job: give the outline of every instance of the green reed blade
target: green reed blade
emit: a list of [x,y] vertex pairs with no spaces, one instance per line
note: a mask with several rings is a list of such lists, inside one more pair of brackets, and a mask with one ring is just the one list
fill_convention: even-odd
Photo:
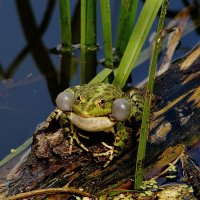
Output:
[[84,47],[91,48],[96,47],[96,1],[94,0],[81,0],[81,48],[86,48]]
[[16,149],[15,150],[15,151],[9,154],[4,158],[0,161],[0,167],[4,166],[6,164],[13,159],[18,155],[24,151],[31,145],[32,141],[32,137],[31,137],[27,140],[21,145]]
[[138,4],[138,0],[122,0],[121,3],[120,10],[118,27],[117,31],[116,44],[116,53],[119,57],[120,58],[122,57],[128,42],[130,38],[132,32],[136,14]]
[[112,68],[113,66],[113,62],[112,45],[112,37],[111,20],[110,4],[110,0],[101,0],[99,1],[100,3],[101,17],[102,21],[103,37],[104,51],[105,61],[105,65]]
[[91,50],[82,50],[81,53],[81,84],[84,84],[89,82],[96,74],[96,64],[97,66],[96,58],[97,56],[96,55],[97,51]]
[[168,4],[168,0],[164,0],[162,6],[161,14],[160,17],[157,31],[155,44],[152,59],[151,61],[149,74],[148,79],[147,89],[145,95],[145,100],[143,114],[141,129],[140,134],[138,150],[136,166],[135,177],[135,186],[134,184],[135,189],[139,189],[142,183],[144,176],[144,162],[146,151],[146,144],[148,136],[149,128],[149,122],[150,110],[151,100],[153,93],[153,89],[155,76],[157,64],[158,56],[159,55],[161,39],[160,40],[162,30],[164,25],[164,22]]
[[89,83],[89,84],[98,83],[104,82],[104,80],[114,71],[108,68],[105,68],[95,76]]
[[146,39],[148,34],[151,27],[160,8],[163,1],[159,0],[146,0],[133,32],[127,46],[125,52],[123,56],[116,74],[116,76],[113,82],[113,84],[118,86],[121,88],[123,88],[131,72],[131,71],[134,67],[142,47]]
[[[90,53],[89,51],[92,51],[96,49],[96,1],[94,0],[81,0],[81,83],[87,83],[89,78],[88,73],[94,71],[90,68],[94,66],[89,66],[90,64],[87,58]],[[95,61],[95,65],[96,67],[96,63]]]
[[62,50],[65,51],[71,50],[72,44],[71,28],[70,13],[70,0],[59,0],[60,18],[60,22],[61,36]]

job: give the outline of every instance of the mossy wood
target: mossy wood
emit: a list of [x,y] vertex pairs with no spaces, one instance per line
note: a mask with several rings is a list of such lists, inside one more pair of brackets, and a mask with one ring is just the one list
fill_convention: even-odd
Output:
[[[58,121],[54,118],[50,124],[46,122],[41,125],[35,132],[31,152],[28,156],[26,161],[15,171],[7,188],[6,194],[13,195],[25,191],[41,188],[58,187],[63,187],[67,185],[70,187],[81,188],[85,191],[92,194],[96,194],[115,185],[130,183],[133,179],[135,164],[136,151],[137,147],[135,140],[135,136],[138,128],[127,127],[130,133],[130,141],[124,154],[113,160],[105,169],[100,162],[95,162],[93,157],[88,153],[84,151],[80,151],[80,147],[74,144],[71,155],[68,152],[69,142],[63,134],[62,130]],[[147,147],[146,161],[145,166],[149,166],[156,162],[159,155],[168,148],[180,144],[185,144],[189,149],[200,136],[200,59],[196,63],[189,67],[183,67],[182,61],[171,66],[171,68],[156,78],[154,94],[155,94],[155,101],[152,107],[152,113],[149,140]],[[156,175],[158,172],[148,167],[146,176]],[[91,143],[89,148],[102,148],[101,144]],[[96,140],[96,136],[92,135],[91,139]],[[196,188],[200,187],[197,183]],[[97,139],[101,140],[101,137]]]

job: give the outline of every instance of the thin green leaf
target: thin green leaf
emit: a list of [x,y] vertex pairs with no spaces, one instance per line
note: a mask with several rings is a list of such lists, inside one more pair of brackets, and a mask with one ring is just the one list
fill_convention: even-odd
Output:
[[96,53],[98,52],[91,50],[86,49],[82,49],[81,54],[81,84],[84,84],[89,82],[96,74]]
[[89,83],[91,84],[92,82],[92,84],[95,83],[99,83],[104,82],[104,80],[114,71],[108,68],[105,68],[95,76]]
[[94,0],[81,0],[81,82],[82,84],[88,82],[88,78],[90,81],[90,76],[87,75],[88,71],[92,71],[94,70],[89,70],[90,67],[88,63],[88,59],[89,52],[87,51],[91,51],[96,49],[96,1]]
[[32,141],[32,137],[31,137],[20,146],[16,149],[15,150],[15,151],[7,155],[4,159],[0,161],[0,167],[4,166],[4,165],[14,158],[22,152],[28,147],[31,145]]
[[105,65],[112,68],[113,66],[113,62],[112,45],[112,35],[111,22],[110,5],[110,0],[100,0],[99,3],[100,1],[101,16],[102,20],[103,38],[104,49],[105,59]]
[[125,49],[130,38],[132,32],[137,9],[138,4],[138,0],[122,0],[121,3],[120,10],[118,27],[117,31],[116,44],[116,54],[121,58],[124,53]]
[[148,79],[147,90],[146,90],[144,106],[142,121],[141,129],[140,134],[138,150],[136,166],[135,177],[135,186],[134,184],[135,189],[139,189],[140,185],[142,185],[142,183],[144,176],[144,162],[146,151],[146,144],[148,136],[149,126],[149,122],[150,110],[151,100],[153,93],[153,89],[155,76],[159,51],[160,51],[161,36],[161,32],[163,28],[166,13],[168,4],[168,0],[164,0],[162,6],[162,8],[157,32],[155,45],[154,47],[153,56],[151,61],[149,74]]
[[60,22],[61,36],[62,50],[65,51],[71,51],[72,45],[71,27],[70,14],[70,1],[68,0],[59,0],[60,18]]
[[81,48],[85,48],[85,47],[89,48],[93,48],[96,47],[96,1],[94,0],[81,0]]
[[151,27],[160,8],[163,1],[159,0],[147,0],[144,5],[138,20],[135,27],[128,44],[117,71],[116,76],[113,82],[113,84],[118,86],[121,88],[123,88],[131,72],[131,71],[134,67],[137,60],[139,54],[148,34]]

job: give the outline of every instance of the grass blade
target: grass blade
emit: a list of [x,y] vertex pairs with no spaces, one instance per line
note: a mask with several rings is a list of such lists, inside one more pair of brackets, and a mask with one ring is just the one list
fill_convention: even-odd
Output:
[[85,49],[87,50],[82,50],[81,53],[81,84],[84,84],[89,82],[96,74],[96,64],[97,66],[96,57],[96,51],[90,50]]
[[[96,1],[94,0],[81,0],[81,83],[87,83],[90,79],[87,73],[92,71],[94,70],[89,70],[90,67],[93,67],[88,65],[88,55],[92,54],[89,51],[95,50],[96,48]],[[96,56],[95,59],[96,61]],[[96,67],[96,62],[95,65]]]
[[65,51],[71,51],[72,43],[71,29],[70,12],[70,1],[68,0],[59,0],[60,18],[60,22],[61,36],[62,50]]
[[147,0],[144,5],[140,15],[137,22],[130,39],[117,71],[116,76],[113,82],[113,84],[118,86],[121,88],[123,88],[131,72],[131,71],[134,67],[142,47],[146,39],[148,33],[151,27],[160,8],[163,1],[159,0]]
[[112,45],[112,35],[111,22],[110,5],[110,0],[100,0],[100,6],[102,22],[103,34],[104,51],[105,61],[105,65],[112,68],[113,66],[113,62]]
[[168,4],[168,0],[164,0],[162,6],[162,8],[157,32],[155,45],[154,47],[153,56],[151,62],[149,74],[149,79],[145,96],[145,100],[143,114],[141,129],[140,134],[138,150],[136,166],[135,177],[135,189],[139,189],[139,188],[142,183],[144,176],[144,162],[146,151],[146,144],[148,136],[149,126],[149,120],[150,110],[151,100],[153,93],[153,89],[155,76],[157,64],[157,61],[159,53],[161,40],[160,40],[163,27]]
[[84,47],[91,48],[96,47],[96,1],[94,0],[81,0],[81,48],[86,48]]
[[114,70],[107,68],[105,68],[95,76],[89,83],[91,84],[92,82],[92,84],[95,83],[99,83],[104,82],[113,71]]
[[118,27],[116,41],[116,54],[121,58],[124,53],[126,47],[131,35],[133,28],[135,18],[138,4],[138,0],[122,0],[121,3],[120,10]]
[[31,145],[32,141],[32,137],[31,137],[27,140],[21,145],[16,149],[15,150],[15,151],[9,154],[3,159],[0,161],[0,167],[4,166],[6,164],[11,160],[21,153]]

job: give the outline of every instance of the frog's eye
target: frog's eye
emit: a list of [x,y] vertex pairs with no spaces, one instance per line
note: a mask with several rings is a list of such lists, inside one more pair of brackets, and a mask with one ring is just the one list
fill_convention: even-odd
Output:
[[81,101],[81,97],[79,96],[78,95],[76,99],[78,100],[76,101]]
[[72,107],[74,99],[74,95],[72,93],[65,91],[64,91],[59,94],[58,95],[56,99],[56,104],[58,108],[62,111],[72,111]]
[[112,109],[112,114],[111,112],[112,118],[113,116],[116,120],[121,121],[128,119],[129,116],[131,111],[131,107],[129,103],[126,99],[120,98],[118,99],[117,99],[113,102]]
[[96,101],[96,105],[101,107],[104,108],[106,101],[103,99],[99,99],[97,100]]
[[79,104],[84,103],[86,102],[86,98],[85,100],[84,96],[77,96],[76,99],[76,103],[81,103]]

